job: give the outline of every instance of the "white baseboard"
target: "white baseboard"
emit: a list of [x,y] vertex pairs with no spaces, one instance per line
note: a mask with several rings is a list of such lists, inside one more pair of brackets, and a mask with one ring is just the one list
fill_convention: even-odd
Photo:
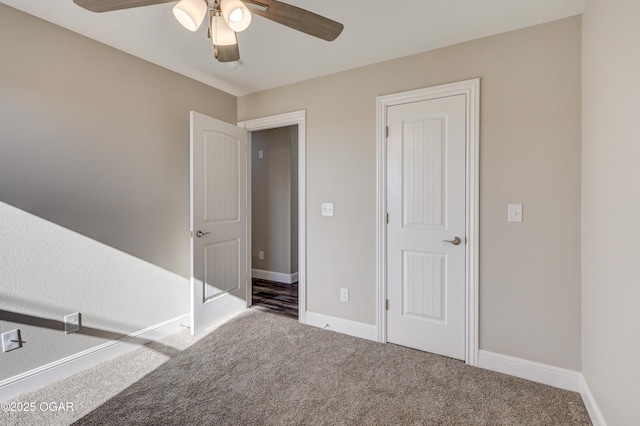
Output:
[[179,330],[182,325],[188,325],[190,318],[190,314],[186,314],[128,335],[116,340],[107,342],[103,344],[75,354],[26,372],[16,376],[0,381],[0,402],[6,401],[26,392],[34,390],[61,379],[138,348],[143,344],[159,340]]
[[588,412],[591,421],[594,426],[608,426],[591,392],[583,375],[581,375],[580,380],[580,391],[582,398],[584,404]]
[[581,373],[575,371],[552,366],[483,350],[479,350],[479,358],[478,367],[506,374],[544,384],[576,392],[580,392],[580,383]]
[[305,316],[306,324],[317,327],[369,340],[377,341],[377,330],[376,326],[344,319],[306,311]]
[[479,350],[479,367],[548,385],[580,393],[582,399],[591,421],[594,426],[608,426],[592,394],[582,373],[571,370],[565,369],[482,350]]
[[284,283],[290,284],[298,281],[298,272],[292,274],[288,274],[270,271],[260,270],[256,269],[252,269],[252,277],[255,278]]

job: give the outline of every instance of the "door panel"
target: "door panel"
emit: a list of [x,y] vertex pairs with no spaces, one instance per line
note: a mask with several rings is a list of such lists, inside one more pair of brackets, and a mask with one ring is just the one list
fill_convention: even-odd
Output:
[[403,123],[403,150],[402,157],[403,179],[404,227],[433,228],[444,228],[443,220],[446,216],[442,186],[444,179],[442,175],[445,169],[443,139],[445,120],[441,117],[432,117]]
[[202,135],[204,139],[204,172],[203,193],[205,210],[203,216],[203,222],[209,224],[225,222],[236,222],[240,221],[238,205],[240,193],[239,185],[241,180],[238,174],[240,167],[239,162],[241,141],[229,135],[210,130],[203,130]]
[[205,287],[204,302],[225,292],[232,292],[240,289],[239,271],[241,263],[239,262],[240,242],[238,238],[234,240],[224,241],[203,245],[204,255],[204,279]]
[[197,113],[191,112],[191,219],[192,243],[191,248],[192,322],[191,326],[193,334],[221,322],[247,307],[248,271],[249,266],[248,251],[248,171],[247,134],[244,129]]
[[[392,106],[387,110],[387,123],[389,130],[387,145],[387,206],[389,217],[387,228],[387,291],[389,302],[387,317],[387,341],[460,359],[465,357],[465,148],[466,122],[465,118],[466,102],[465,95],[452,96]],[[461,243],[457,245],[445,242],[455,237],[460,238]]]
[[405,251],[403,266],[403,300],[402,315],[411,316],[417,319],[443,321],[446,307],[444,298],[446,290],[445,285],[445,255],[441,254],[426,253]]

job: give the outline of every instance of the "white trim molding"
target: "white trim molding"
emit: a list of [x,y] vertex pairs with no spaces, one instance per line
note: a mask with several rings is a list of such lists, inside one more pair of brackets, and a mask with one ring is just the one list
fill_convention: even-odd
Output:
[[478,366],[485,369],[525,379],[575,392],[580,392],[580,387],[581,373],[574,371],[505,355],[494,353],[480,349]]
[[262,270],[256,269],[252,269],[252,278],[254,278],[290,284],[298,281],[299,277],[299,273],[295,273],[289,274],[271,271]]
[[[236,124],[250,132],[294,125],[298,125],[298,220],[299,231],[298,242],[299,251],[298,280],[298,296],[299,322],[304,324],[306,321],[305,317],[306,311],[306,123],[306,110],[297,111],[242,121]],[[251,283],[249,283],[248,292],[251,290]]]
[[580,379],[580,393],[582,397],[583,402],[586,408],[589,415],[590,419],[594,426],[608,426],[605,420],[585,379],[583,374],[581,374]]
[[386,213],[387,209],[386,190],[386,139],[387,109],[391,106],[462,94],[466,97],[466,278],[466,292],[465,363],[474,366],[478,365],[479,336],[478,313],[479,273],[478,269],[479,251],[479,114],[480,78],[460,82],[377,97],[377,167],[376,248],[377,255],[376,278],[376,316],[377,338],[378,342],[386,342],[386,299],[387,295],[386,268]]
[[307,311],[306,314],[307,325],[309,325],[324,329],[341,333],[356,337],[374,341],[377,341],[377,330],[375,325],[371,325],[349,320],[316,313]]
[[582,399],[591,421],[594,426],[608,426],[592,394],[582,373],[549,365],[500,354],[495,353],[483,350],[479,350],[479,360],[478,367],[547,385],[579,393]]
[[59,380],[108,360],[124,354],[140,347],[145,344],[159,340],[176,332],[189,324],[191,314],[186,314],[133,333],[53,362],[4,380],[0,382],[0,402],[11,399],[19,395],[36,389]]

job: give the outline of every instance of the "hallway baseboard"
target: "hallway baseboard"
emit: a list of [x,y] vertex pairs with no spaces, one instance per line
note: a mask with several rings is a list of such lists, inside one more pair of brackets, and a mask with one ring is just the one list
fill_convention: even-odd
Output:
[[290,284],[298,281],[298,272],[290,274],[261,270],[256,269],[252,269],[252,278],[254,278],[272,281],[285,283]]

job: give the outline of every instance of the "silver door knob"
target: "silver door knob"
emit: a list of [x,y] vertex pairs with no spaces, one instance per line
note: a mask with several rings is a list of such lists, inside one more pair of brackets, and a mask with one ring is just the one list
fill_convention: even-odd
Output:
[[196,231],[196,237],[199,238],[200,238],[205,235],[209,235],[211,233],[207,232],[204,232],[204,234],[201,230],[197,230],[199,231]]
[[459,245],[461,243],[461,239],[457,236],[450,240],[443,240],[443,242],[449,243],[455,245]]

